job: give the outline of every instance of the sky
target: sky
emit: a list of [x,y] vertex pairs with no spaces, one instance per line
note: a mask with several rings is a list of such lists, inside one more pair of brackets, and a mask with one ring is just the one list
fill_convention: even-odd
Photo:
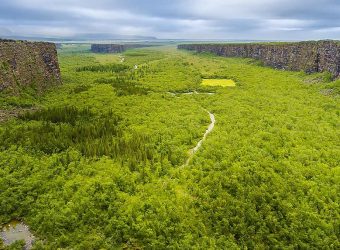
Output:
[[261,40],[301,40],[340,39],[340,0],[0,0],[0,37],[9,36],[37,36],[61,38],[83,36],[89,34],[93,36],[104,34],[108,36],[122,35],[129,36],[152,36],[162,39],[238,39]]

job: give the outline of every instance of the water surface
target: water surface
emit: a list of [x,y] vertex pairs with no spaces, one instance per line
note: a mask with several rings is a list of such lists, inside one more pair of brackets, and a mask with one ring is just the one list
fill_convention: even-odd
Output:
[[24,240],[25,242],[25,249],[31,249],[34,241],[34,236],[30,233],[29,228],[29,227],[22,222],[18,220],[13,220],[8,223],[4,225],[3,226],[0,232],[0,237],[3,241],[5,246],[6,246],[10,245],[16,241],[20,240]]

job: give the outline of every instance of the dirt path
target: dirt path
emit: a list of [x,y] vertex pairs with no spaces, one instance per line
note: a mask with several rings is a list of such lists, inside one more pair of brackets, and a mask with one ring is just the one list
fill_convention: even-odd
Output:
[[207,136],[214,128],[216,120],[214,114],[213,114],[207,110],[204,110],[209,114],[211,122],[205,132],[201,140],[198,142],[194,148],[190,150],[188,159],[187,159],[185,163],[182,167],[184,167],[188,165],[192,159],[194,155],[199,149],[202,145],[203,141],[205,140]]
[[125,57],[121,55],[117,56],[120,58],[120,62],[123,63],[125,61]]

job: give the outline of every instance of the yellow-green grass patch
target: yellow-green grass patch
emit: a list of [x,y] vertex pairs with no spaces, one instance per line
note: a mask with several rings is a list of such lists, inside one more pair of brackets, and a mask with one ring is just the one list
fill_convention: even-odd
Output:
[[229,87],[236,86],[236,84],[233,80],[229,79],[203,79],[202,81],[202,85],[209,86],[216,86]]
[[121,62],[121,59],[119,54],[103,54],[93,53],[92,56],[95,57],[96,61],[102,64],[115,63],[117,63]]

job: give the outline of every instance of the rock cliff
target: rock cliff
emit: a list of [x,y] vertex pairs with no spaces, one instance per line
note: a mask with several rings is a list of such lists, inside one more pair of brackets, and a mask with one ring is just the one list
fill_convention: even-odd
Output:
[[340,42],[336,41],[308,41],[306,42],[284,43],[265,43],[259,44],[255,43],[231,44],[184,44],[178,45],[178,49],[184,49],[199,52],[209,52],[220,56],[231,57],[239,57],[252,58],[260,60],[266,65],[279,69],[298,71],[302,70],[308,73],[329,71],[333,77],[339,77],[340,73]]
[[128,49],[150,47],[154,45],[146,44],[92,44],[91,47],[91,51],[95,53],[121,53]]
[[49,87],[52,86],[61,84],[61,79],[57,55],[56,47],[54,43],[20,41],[8,40],[0,40],[0,92],[3,92],[12,94],[16,94],[25,88],[29,87],[40,93]]

